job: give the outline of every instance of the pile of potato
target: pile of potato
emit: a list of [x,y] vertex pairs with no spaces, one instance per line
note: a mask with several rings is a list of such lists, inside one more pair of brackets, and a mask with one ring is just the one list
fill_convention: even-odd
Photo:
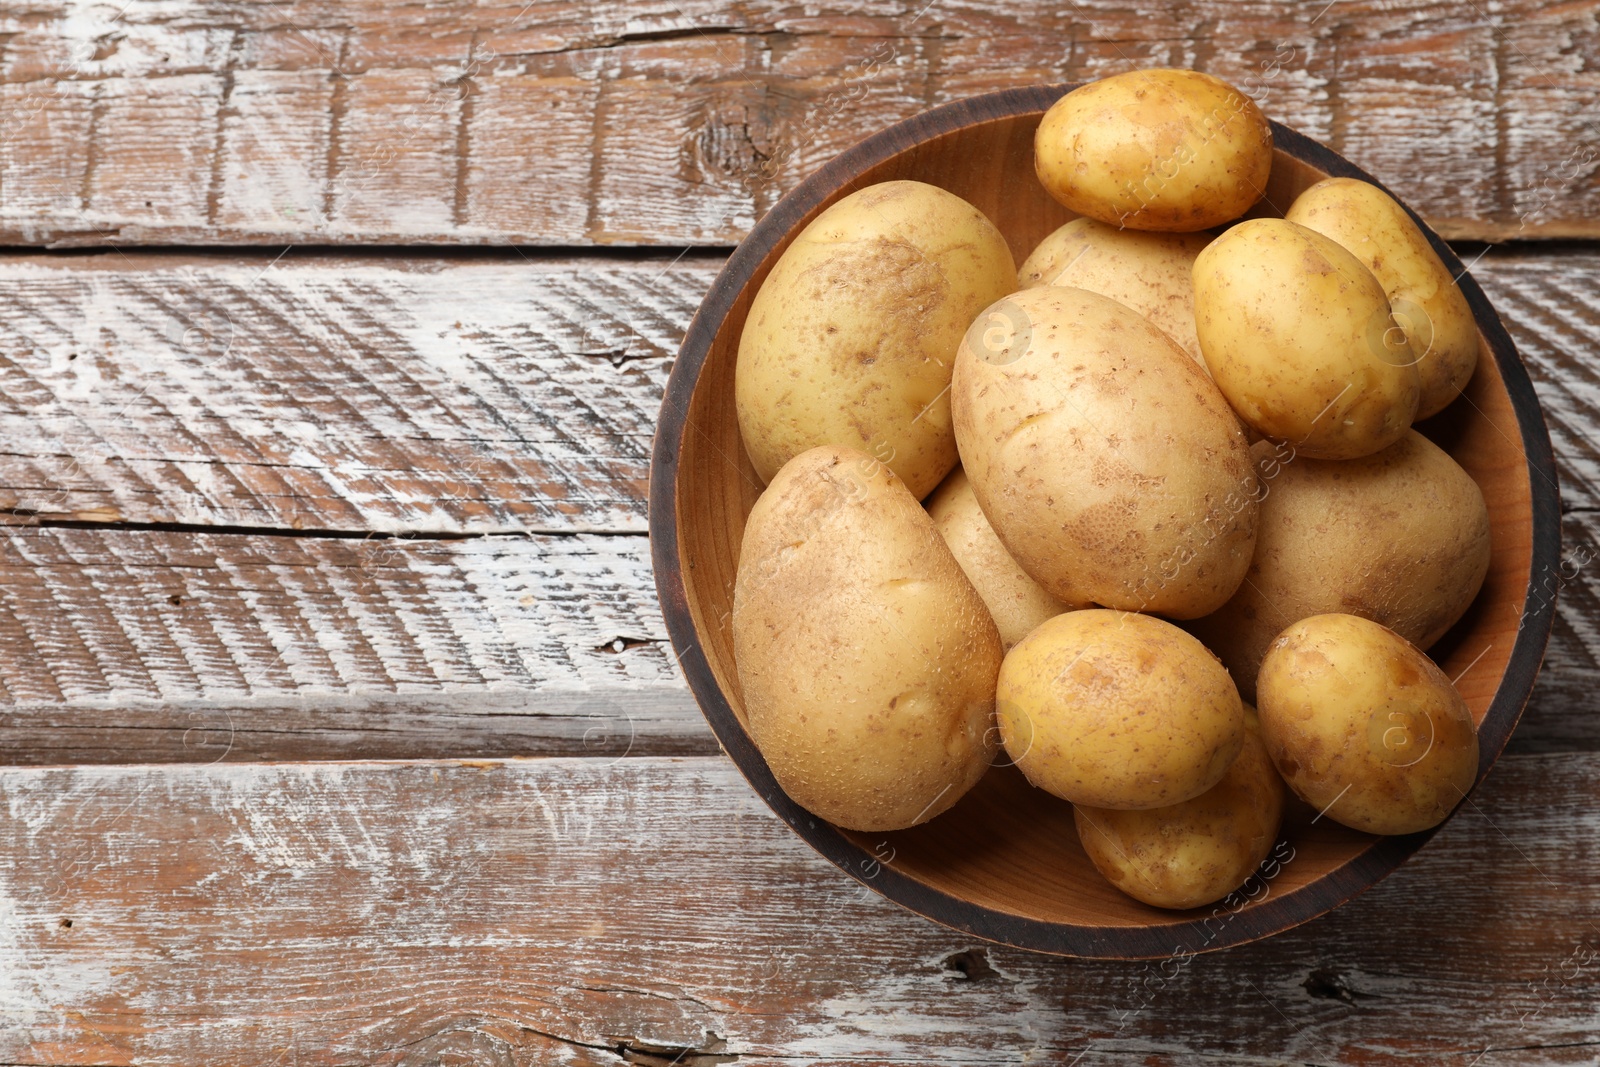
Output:
[[1455,687],[1422,652],[1464,614],[1488,572],[1490,527],[1482,493],[1469,475],[1411,424],[1448,406],[1474,372],[1479,334],[1461,291],[1408,214],[1379,188],[1346,178],[1318,182],[1276,216],[1238,220],[1261,201],[1273,160],[1270,126],[1251,100],[1214,77],[1185,70],[1146,70],[1104,79],[1063,96],[1042,119],[1035,142],[1037,180],[1078,217],[1048,236],[1017,271],[1007,240],[983,213],[948,191],[910,180],[877,184],[839,199],[798,234],[752,301],[737,356],[736,405],[744,445],[766,487],[745,526],[731,627],[747,727],[779,783],[798,804],[846,829],[904,829],[944,813],[998,761],[1014,763],[1032,784],[1071,804],[1087,856],[1123,892],[1158,907],[1190,908],[1224,897],[1256,869],[1277,840],[1289,790],[1330,819],[1375,834],[1411,833],[1440,823],[1477,776],[1475,725]]

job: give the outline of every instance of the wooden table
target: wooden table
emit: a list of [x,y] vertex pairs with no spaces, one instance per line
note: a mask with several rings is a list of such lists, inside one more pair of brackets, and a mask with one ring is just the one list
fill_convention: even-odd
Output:
[[[322,0],[19,0],[0,9],[0,516],[0,722],[10,769],[0,772],[0,1064],[1086,1063],[1577,1064],[1600,1059],[1600,675],[1595,536],[1600,504],[1600,216],[1600,11],[1594,3],[1154,0],[668,3]],[[1166,965],[1072,962],[986,946],[881,902],[812,854],[767,811],[719,752],[678,674],[653,593],[646,534],[646,471],[655,415],[677,341],[729,248],[802,175],[867,132],[935,104],[1004,86],[1089,78],[1142,64],[1193,65],[1240,83],[1286,120],[1383,177],[1460,247],[1508,325],[1540,390],[1561,464],[1567,545],[1556,631],[1537,693],[1505,759],[1442,834],[1398,874],[1333,915],[1261,944]]]

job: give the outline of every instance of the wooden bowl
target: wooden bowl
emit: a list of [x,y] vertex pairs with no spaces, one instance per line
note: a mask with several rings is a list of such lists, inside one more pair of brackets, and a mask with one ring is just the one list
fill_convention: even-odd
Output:
[[[1072,216],[1046,194],[1033,175],[1032,136],[1043,112],[1072,85],[995,92],[942,107],[888,128],[837,157],[781,200],[733,253],[690,326],[668,383],[652,459],[649,518],[656,578],[667,625],[691,688],[723,747],[767,803],[810,845],[853,877],[913,911],[981,938],[1034,950],[1075,956],[1145,958],[1210,950],[1274,934],[1326,912],[1372,885],[1424,844],[1434,831],[1387,838],[1356,833],[1325,819],[1286,824],[1286,844],[1239,893],[1214,906],[1186,912],[1161,911],[1125,897],[1097,873],[1080,847],[1068,804],[1029,786],[1014,768],[995,768],[952,810],[911,831],[868,834],[841,830],[798,807],[780,789],[744,727],[730,631],[731,601],[744,521],[762,486],[742,448],[734,408],[734,357],[751,299],[790,240],[827,205],[867,184],[910,178],[942,186],[983,210],[1005,234],[1019,264],[1039,240]],[[1464,396],[1419,429],[1453,455],[1482,487],[1491,516],[1492,562],[1484,588],[1465,618],[1430,652],[1457,684],[1480,726],[1480,781],[1503,749],[1531,691],[1551,627],[1559,543],[1559,504],[1550,443],[1531,383],[1499,319],[1470,275],[1459,281],[1478,321],[1483,355]],[[1305,187],[1330,174],[1374,180],[1330,149],[1275,123],[1275,160],[1268,192],[1255,214],[1278,214]],[[1422,227],[1452,273],[1463,269],[1449,246]]]

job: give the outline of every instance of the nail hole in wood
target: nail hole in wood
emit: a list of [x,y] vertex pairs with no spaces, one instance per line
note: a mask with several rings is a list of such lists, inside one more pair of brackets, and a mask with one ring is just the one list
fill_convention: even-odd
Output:
[[988,961],[986,950],[982,948],[972,948],[946,957],[943,962],[947,976],[959,981],[978,982],[997,973]]
[[1333,969],[1318,969],[1310,972],[1301,985],[1312,998],[1337,1000],[1354,1005],[1358,998],[1367,999],[1375,995],[1354,988],[1346,977]]

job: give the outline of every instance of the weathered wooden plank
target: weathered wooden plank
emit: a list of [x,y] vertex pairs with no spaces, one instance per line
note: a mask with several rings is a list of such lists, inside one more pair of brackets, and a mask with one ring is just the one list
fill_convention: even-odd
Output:
[[[1512,741],[1513,751],[1539,751],[1593,748],[1599,735],[1592,714],[1594,695],[1600,683],[1600,506],[1600,458],[1594,431],[1600,424],[1600,386],[1593,354],[1600,349],[1600,301],[1589,275],[1595,261],[1588,252],[1571,251],[1556,255],[1510,255],[1499,249],[1486,249],[1471,270],[1501,315],[1516,342],[1538,392],[1557,461],[1563,506],[1569,511],[1563,522],[1563,562],[1559,573],[1535,575],[1531,596],[1537,603],[1556,598],[1557,615],[1544,667],[1525,717]],[[1574,272],[1562,270],[1562,263],[1572,263]]]
[[1600,977],[1600,853],[1595,849],[1600,757],[1510,757],[1417,859],[1361,899],[1296,931],[1225,953],[1140,964],[1065,961],[987,945],[931,924],[868,893],[800,844],[721,758],[41,769],[0,772],[0,1061],[22,1063],[502,1064],[943,1063],[1577,1064],[1593,1062]]
[[[0,521],[76,520],[413,533],[643,531],[649,445],[671,356],[720,263],[717,257],[549,260],[344,257],[297,253],[286,257],[130,255],[0,257]],[[1495,249],[1473,267],[1524,353],[1547,410],[1569,507],[1600,508],[1600,457],[1591,433],[1600,422],[1595,373],[1583,357],[1600,346],[1600,253],[1576,250],[1534,253]]]
[[270,691],[248,696],[147,700],[108,698],[0,706],[0,747],[5,765],[47,766],[71,764],[208,763],[225,761],[582,756],[611,759],[644,755],[705,755],[720,750],[691,695],[683,684],[597,684],[581,689],[504,689],[462,686],[445,691],[393,693],[367,687],[337,692]]
[[1600,426],[1600,369],[1595,358],[1600,349],[1600,256],[1583,249],[1550,254],[1513,254],[1497,249],[1484,250],[1471,269],[1512,334],[1538,392],[1558,464],[1563,505],[1569,509],[1600,509],[1600,446],[1595,435]]
[[671,356],[719,262],[696,257],[639,263],[604,259],[455,261],[320,257],[302,253],[280,259],[189,256],[8,257],[0,260],[0,508],[13,521],[56,519],[387,532],[644,531],[650,442]]
[[708,752],[717,748],[681,681],[655,598],[644,536],[491,537],[461,540],[382,540],[13,527],[0,540],[0,727],[7,762],[146,761],[564,753],[620,756],[631,751]]
[[0,243],[360,242],[725,244],[737,240],[785,189],[860,136],[935,104],[1009,85],[1091,78],[1143,64],[1178,64],[1214,71],[1264,98],[1269,113],[1331,144],[1388,181],[1450,237],[1490,238],[1600,235],[1600,136],[1590,114],[1600,83],[1600,38],[1592,5],[1368,0],[1164,3],[1087,0],[1051,9],[999,0],[949,0],[936,5],[736,4],[640,5],[560,1],[409,4],[301,0],[265,5],[187,0],[85,7],[67,0],[28,0],[0,12]]
[[1529,598],[1536,602],[1556,599],[1556,616],[1544,664],[1523,719],[1512,739],[1507,751],[1530,752],[1589,750],[1600,748],[1600,731],[1595,720],[1595,694],[1600,688],[1600,514],[1585,512],[1567,515],[1563,521],[1563,559],[1558,573],[1537,576]]

